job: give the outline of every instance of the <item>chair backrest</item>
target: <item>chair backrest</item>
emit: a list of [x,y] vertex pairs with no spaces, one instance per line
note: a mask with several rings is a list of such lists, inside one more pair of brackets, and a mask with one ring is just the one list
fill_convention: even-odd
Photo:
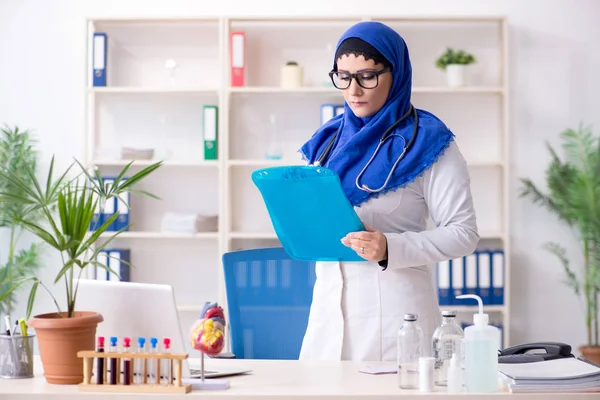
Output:
[[223,255],[223,260],[232,350],[237,358],[252,359],[298,359],[303,338],[306,330],[315,279],[315,263],[293,260],[282,247],[233,251]]

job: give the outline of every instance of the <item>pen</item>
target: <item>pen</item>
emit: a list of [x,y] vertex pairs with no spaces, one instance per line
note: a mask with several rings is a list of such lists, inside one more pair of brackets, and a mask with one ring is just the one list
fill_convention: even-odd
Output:
[[33,364],[33,356],[29,341],[27,329],[27,325],[24,318],[20,318],[17,323],[20,329],[20,333],[22,337],[24,342],[26,355],[27,359],[26,364],[23,366],[29,369],[29,374],[32,374]]
[[9,315],[5,315],[5,321],[6,331],[6,335],[11,336],[11,330],[10,332],[11,324],[10,317]]
[[24,318],[22,318],[18,320],[18,324],[20,328],[21,335],[23,336],[27,336],[27,326]]
[[8,335],[11,341],[10,348],[11,348],[12,356],[12,362],[14,367],[14,371],[15,375],[18,375],[20,369],[17,351],[16,344],[10,328],[11,326],[10,316],[9,315],[5,315],[6,334]]

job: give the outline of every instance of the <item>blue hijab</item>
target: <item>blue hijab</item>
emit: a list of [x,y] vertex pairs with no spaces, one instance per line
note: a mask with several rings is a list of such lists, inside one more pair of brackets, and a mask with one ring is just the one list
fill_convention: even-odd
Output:
[[[385,104],[375,115],[365,118],[356,117],[347,104],[344,105],[344,113],[325,123],[300,150],[306,160],[312,164],[318,159],[333,136],[339,129],[339,133],[333,148],[322,166],[332,169],[339,175],[343,190],[352,205],[357,206],[371,198],[405,186],[427,170],[438,158],[454,138],[453,134],[435,115],[423,110],[417,110],[419,119],[417,136],[412,146],[395,169],[385,189],[377,193],[371,193],[360,189],[355,185],[356,178],[372,156],[384,132],[411,108],[412,72],[408,49],[402,37],[391,28],[381,23],[368,21],[355,24],[346,31],[339,40],[337,47],[346,39],[353,37],[361,39],[376,48],[392,65],[392,86]],[[411,115],[398,125],[392,133],[404,137],[393,136],[385,141],[378,153],[361,177],[360,184],[365,184],[373,190],[382,186],[405,145],[412,137],[414,126],[414,119]]]

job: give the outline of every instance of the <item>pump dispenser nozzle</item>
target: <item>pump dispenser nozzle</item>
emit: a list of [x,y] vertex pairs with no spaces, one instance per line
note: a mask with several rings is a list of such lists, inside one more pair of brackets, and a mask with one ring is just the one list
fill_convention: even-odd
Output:
[[455,297],[458,299],[464,299],[469,298],[474,299],[478,301],[479,311],[478,313],[473,315],[474,325],[479,326],[488,325],[489,321],[489,317],[488,314],[483,313],[483,304],[482,300],[479,296],[471,294],[463,295]]

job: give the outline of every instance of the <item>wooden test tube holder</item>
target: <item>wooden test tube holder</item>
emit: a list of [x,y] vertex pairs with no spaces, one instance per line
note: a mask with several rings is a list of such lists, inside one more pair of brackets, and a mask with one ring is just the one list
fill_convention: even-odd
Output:
[[[79,351],[77,355],[79,358],[83,358],[83,381],[79,386],[79,391],[92,392],[123,392],[146,393],[188,393],[193,389],[191,385],[182,383],[182,365],[184,360],[188,358],[188,354],[152,353],[110,352],[98,352],[93,351]],[[172,360],[172,382],[169,384],[164,384],[160,382],[160,360],[168,359]],[[103,384],[98,384],[92,381],[93,372],[93,361],[97,358],[101,358],[105,359],[103,371]],[[121,372],[121,360],[130,358],[132,366],[130,370],[130,385],[125,385],[120,382]],[[116,376],[120,378],[117,380],[117,384],[111,384],[107,382],[108,359],[117,358],[117,365]],[[157,368],[156,375],[157,383],[152,384],[147,382],[148,360],[155,359]],[[138,384],[134,382],[134,367],[136,359],[144,359],[143,366],[142,383]]]

